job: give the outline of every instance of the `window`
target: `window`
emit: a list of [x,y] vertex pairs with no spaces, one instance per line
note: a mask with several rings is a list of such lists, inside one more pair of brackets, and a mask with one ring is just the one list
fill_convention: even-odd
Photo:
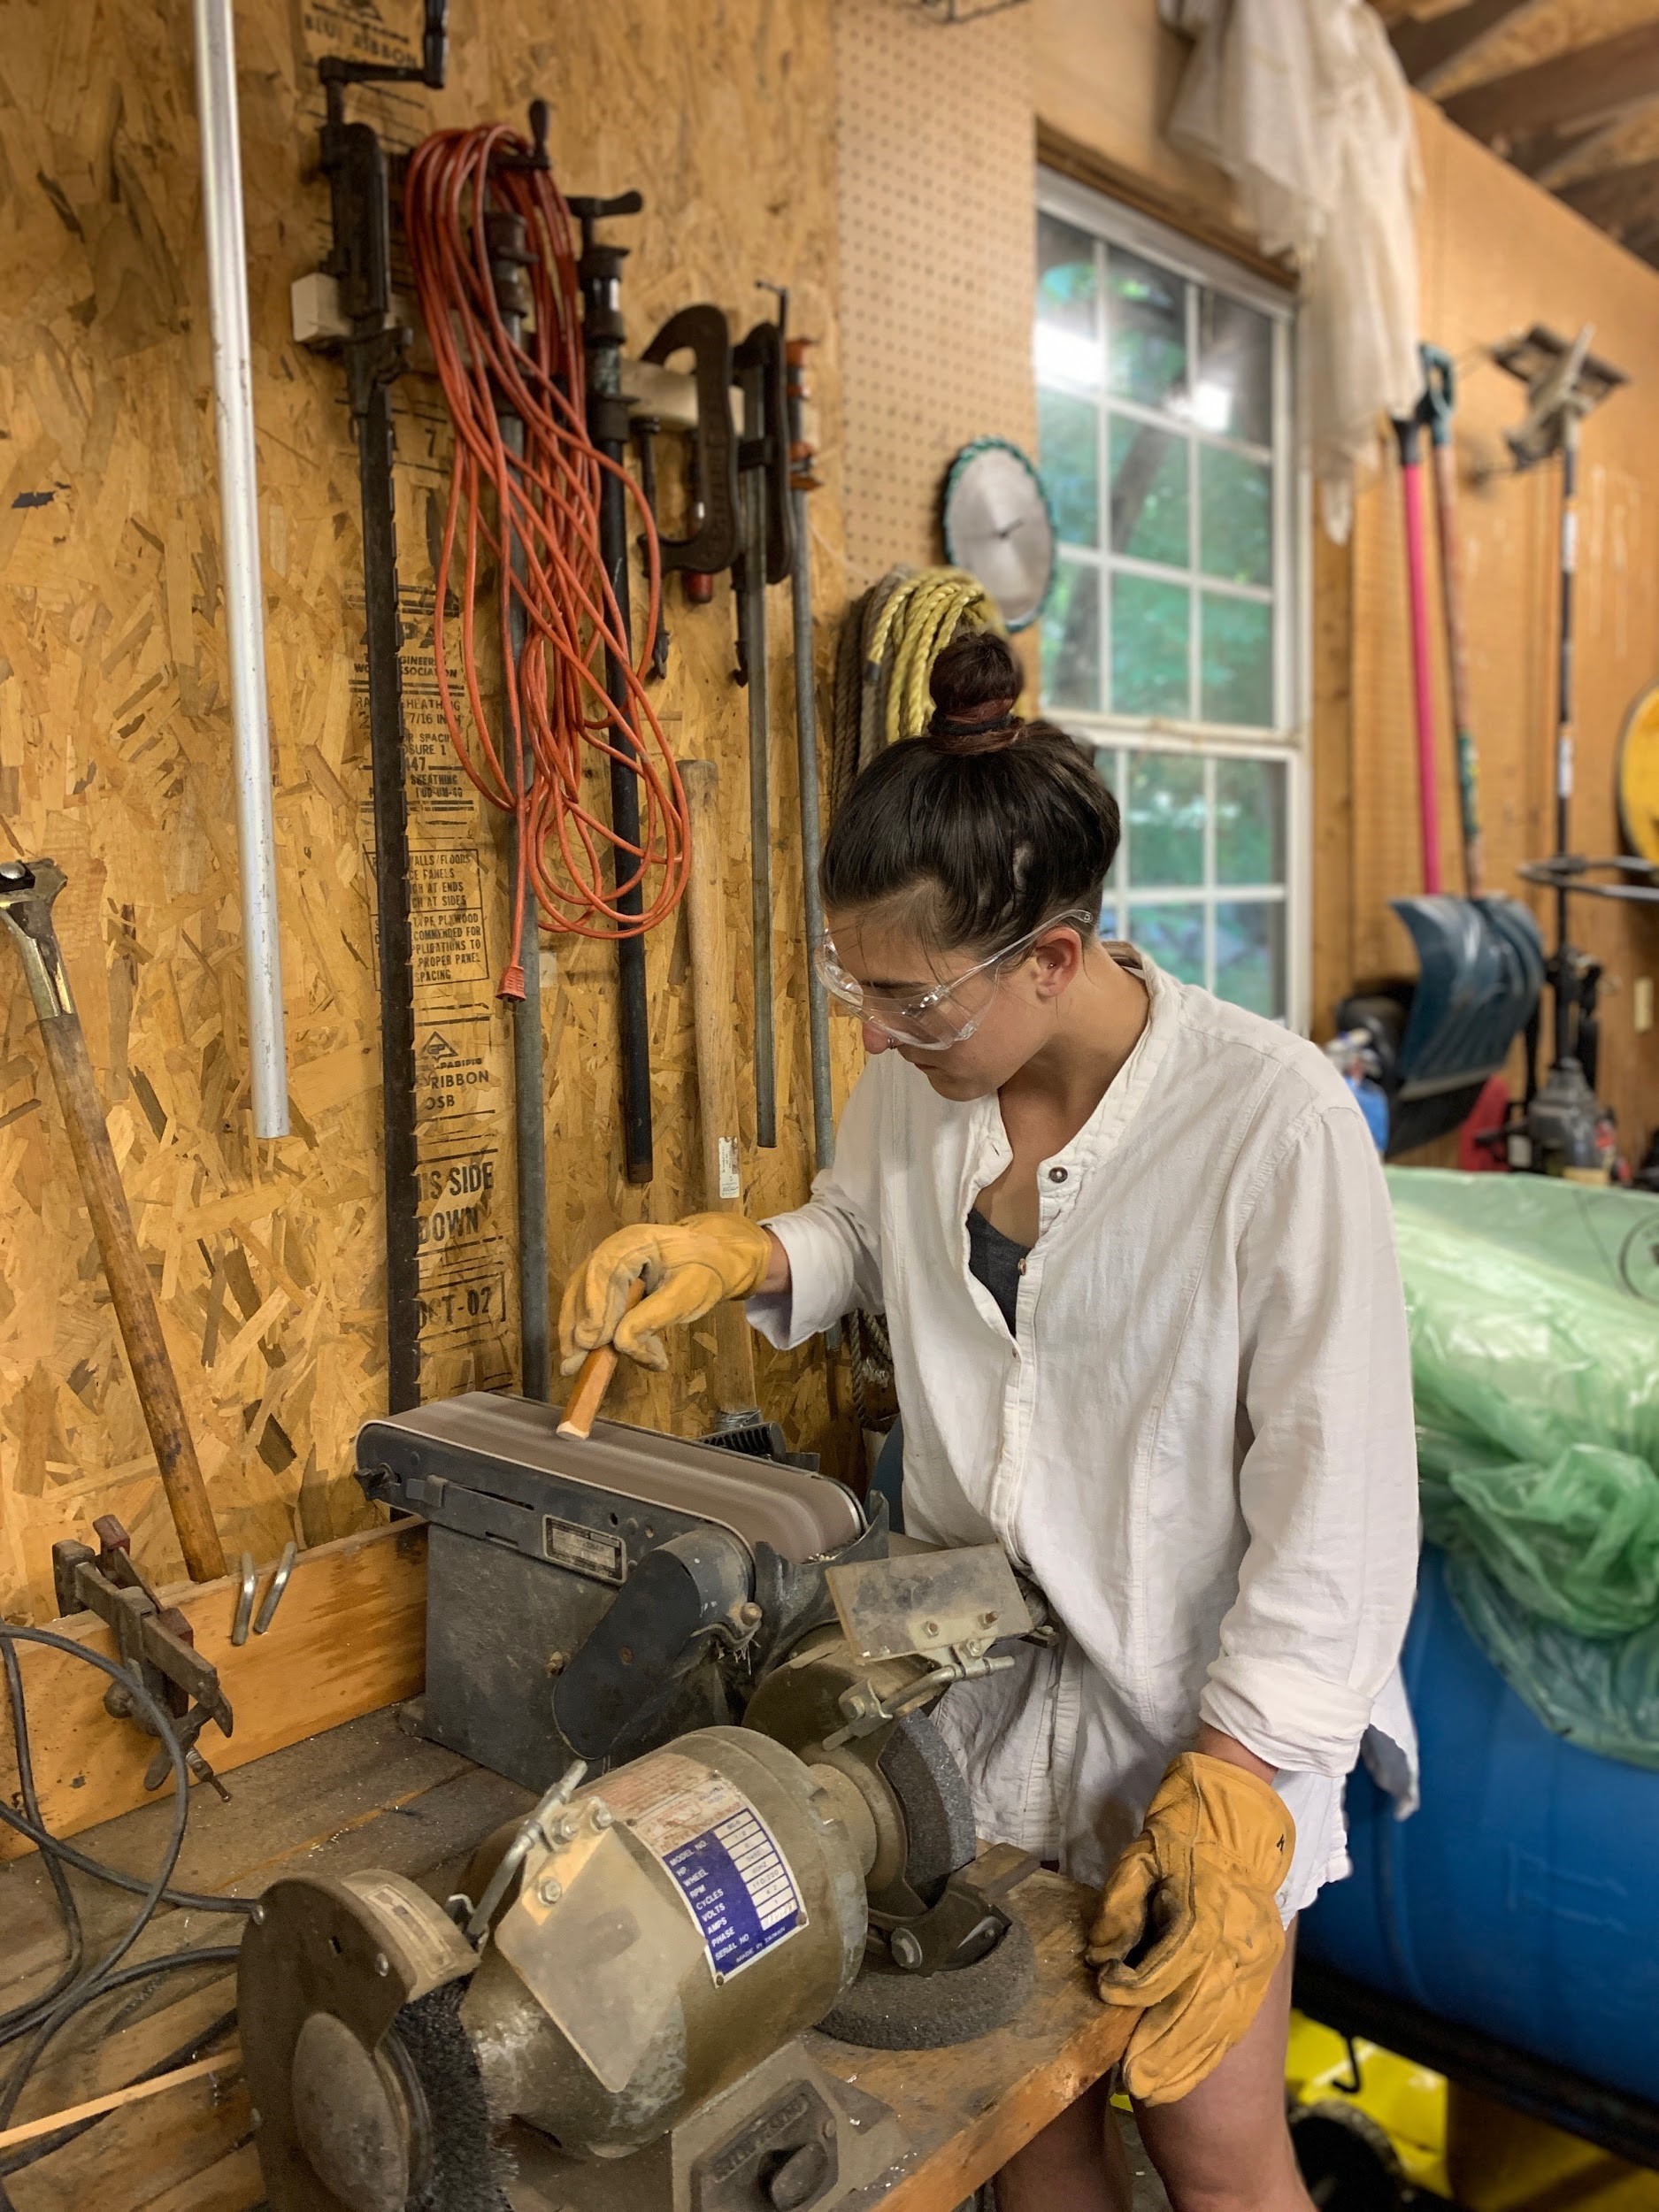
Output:
[[1306,964],[1300,941],[1302,679],[1301,501],[1291,429],[1293,321],[1289,299],[1245,270],[1079,187],[1045,178],[1038,216],[1039,274],[1035,347],[1041,457],[1060,541],[1055,588],[1042,622],[1044,709],[1091,747],[1124,811],[1125,841],[1101,922],[1107,933],[1133,937],[1172,972],[1277,1019],[1305,1019]]

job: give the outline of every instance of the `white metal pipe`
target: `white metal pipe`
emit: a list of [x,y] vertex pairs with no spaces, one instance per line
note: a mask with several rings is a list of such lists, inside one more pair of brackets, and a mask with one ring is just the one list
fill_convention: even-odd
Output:
[[245,242],[232,0],[193,0],[196,73],[211,329],[231,696],[251,1095],[257,1136],[285,1136],[289,1128],[270,756]]

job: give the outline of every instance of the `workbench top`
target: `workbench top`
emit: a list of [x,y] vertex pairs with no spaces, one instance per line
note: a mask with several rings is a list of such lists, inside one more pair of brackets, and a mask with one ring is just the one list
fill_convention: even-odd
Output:
[[[477,1842],[532,1801],[527,1793],[449,1751],[404,1734],[389,1708],[257,1760],[230,1775],[228,1804],[198,1786],[174,1887],[253,1896],[285,1870],[347,1872],[375,1865],[403,1872],[440,1897],[454,1889]],[[1039,1958],[1038,1988],[1008,2028],[969,2045],[925,2053],[869,2052],[817,2035],[810,2039],[824,2063],[893,2107],[914,2147],[906,2173],[880,2200],[890,2212],[949,2212],[1120,2055],[1127,2020],[1099,2005],[1080,1958],[1088,1893],[1056,1875],[1034,1874],[1009,1901],[1031,1930]],[[86,2135],[6,2183],[19,2212],[250,2212],[263,2198],[248,2106],[233,2047],[222,2069],[116,2112]],[[135,2007],[130,1992],[104,2001],[71,2026],[33,2078],[16,2119],[55,2112],[128,2083],[234,2004],[234,1970],[208,1968],[165,1979]],[[0,1867],[0,2011],[44,1985],[62,1955],[61,1932],[42,1862],[32,1855]],[[76,1841],[89,1855],[148,1874],[164,1846],[171,1816],[164,1801],[87,1831]],[[218,1915],[164,1909],[134,1956],[236,1940],[237,1923]],[[130,1916],[133,1899],[75,1876],[91,1957],[106,1947]]]

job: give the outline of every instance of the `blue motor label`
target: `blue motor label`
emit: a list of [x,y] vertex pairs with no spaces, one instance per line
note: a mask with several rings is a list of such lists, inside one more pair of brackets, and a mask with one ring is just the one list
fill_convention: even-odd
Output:
[[792,1933],[803,1923],[801,1901],[791,1874],[771,1834],[752,1808],[746,1808],[669,1853],[663,1862],[682,1893],[702,1932],[718,1979],[726,1979]]
[[675,1752],[655,1755],[602,1786],[611,1809],[662,1862],[696,1923],[714,1979],[721,1983],[808,1924],[792,1870],[757,1809],[729,1779]]

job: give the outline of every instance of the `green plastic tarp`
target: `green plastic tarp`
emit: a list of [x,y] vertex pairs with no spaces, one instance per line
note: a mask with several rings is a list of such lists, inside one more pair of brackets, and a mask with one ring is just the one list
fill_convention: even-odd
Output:
[[1449,1555],[1448,1585],[1470,1632],[1517,1692],[1552,1730],[1594,1751],[1659,1769],[1659,1197],[1529,1176],[1388,1169],[1410,1331],[1425,1532]]

